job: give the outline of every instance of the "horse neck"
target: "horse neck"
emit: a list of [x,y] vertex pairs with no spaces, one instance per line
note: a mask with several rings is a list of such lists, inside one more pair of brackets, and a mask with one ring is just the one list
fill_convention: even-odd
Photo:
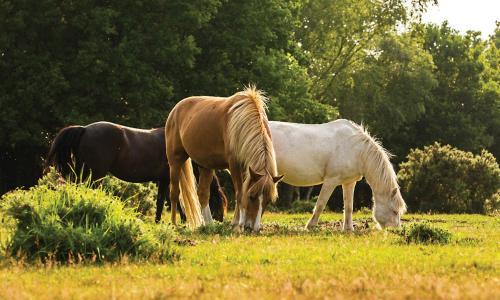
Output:
[[[394,176],[395,176],[394,171],[390,163],[386,162],[384,158],[380,158],[383,161],[380,161],[378,156],[374,157],[366,150],[363,151],[366,153],[361,153],[363,163],[362,164],[362,172],[368,183],[372,189],[374,194],[381,194],[390,193],[394,187],[396,187]],[[377,153],[377,155],[381,155],[383,154]]]
[[231,151],[236,154],[236,159],[246,168],[251,167],[255,172],[271,174],[274,177],[277,173],[277,169],[274,155],[274,149],[271,141],[270,132],[268,128],[266,115],[261,115],[257,110],[248,115],[236,115],[243,113],[240,111],[235,113],[232,117],[240,120],[229,120],[230,126],[229,134],[230,138]]

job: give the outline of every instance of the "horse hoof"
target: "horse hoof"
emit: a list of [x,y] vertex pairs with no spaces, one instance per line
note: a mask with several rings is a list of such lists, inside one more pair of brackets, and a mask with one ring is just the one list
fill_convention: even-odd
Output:
[[345,227],[344,226],[343,231],[347,233],[352,233],[354,231],[354,227],[350,226],[352,227]]
[[309,223],[304,227],[306,228],[303,228],[307,231],[314,229],[314,227],[317,225]]
[[240,225],[239,227],[238,223],[237,225],[234,225],[233,228],[233,232],[238,234],[242,233],[242,229]]

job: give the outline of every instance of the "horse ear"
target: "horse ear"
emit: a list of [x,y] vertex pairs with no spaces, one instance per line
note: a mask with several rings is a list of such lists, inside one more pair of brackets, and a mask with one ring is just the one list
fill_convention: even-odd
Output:
[[397,187],[393,189],[391,193],[391,197],[395,197],[397,193],[398,189]]
[[254,171],[253,170],[250,166],[249,169],[249,171],[251,180],[254,181],[254,182],[259,180],[263,175],[259,174]]
[[273,177],[273,182],[276,183],[277,183],[283,179],[284,175],[278,175],[280,176]]

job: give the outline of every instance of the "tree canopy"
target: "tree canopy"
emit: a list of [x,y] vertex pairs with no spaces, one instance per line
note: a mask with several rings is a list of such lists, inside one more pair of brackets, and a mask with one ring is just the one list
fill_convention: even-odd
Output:
[[254,83],[270,96],[269,119],[297,122],[319,123],[343,117],[366,124],[401,161],[412,148],[425,146],[436,141],[477,153],[483,148],[499,156],[500,88],[499,84],[500,26],[489,40],[482,40],[476,31],[462,35],[447,24],[422,25],[418,17],[435,0],[334,0],[270,0],[198,0],[108,1],[0,0],[0,153],[0,192],[14,187],[33,184],[38,176],[51,139],[64,126],[105,120],[138,127],[158,127],[163,125],[170,109],[184,97],[201,94],[227,96],[241,89],[245,84]]

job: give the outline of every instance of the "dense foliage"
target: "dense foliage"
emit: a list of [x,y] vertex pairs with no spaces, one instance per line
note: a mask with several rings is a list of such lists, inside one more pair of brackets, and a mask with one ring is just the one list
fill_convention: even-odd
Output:
[[500,204],[498,194],[500,190],[500,167],[492,154],[483,150],[480,155],[474,155],[470,152],[461,151],[448,145],[442,146],[436,143],[421,149],[415,149],[411,151],[406,162],[402,162],[398,177],[402,188],[403,194],[410,211],[433,212],[478,213],[484,213],[488,210],[497,210]]
[[82,184],[62,184],[55,187],[39,185],[28,190],[18,190],[8,193],[2,197],[1,209],[4,216],[14,221],[13,231],[7,243],[6,252],[8,256],[24,259],[31,261],[71,263],[88,262],[118,261],[124,258],[135,260],[170,261],[177,256],[171,244],[175,232],[166,225],[151,226],[144,223],[137,218],[137,213],[130,208],[126,208],[122,202],[106,193],[101,189],[92,189]]
[[98,183],[102,184],[102,188],[108,193],[119,198],[126,206],[132,208],[139,213],[139,217],[153,216],[156,208],[156,199],[158,191],[156,184],[152,182],[148,183],[132,183],[124,181],[112,176],[106,176]]
[[436,141],[478,154],[484,149],[499,157],[500,115],[500,27],[485,41],[477,32],[460,33],[446,24],[421,24],[419,16],[437,0],[334,0],[223,0],[102,1],[64,2],[49,0],[0,1],[0,159],[0,194],[16,187],[34,185],[40,176],[42,163],[50,142],[59,129],[70,124],[83,124],[103,120],[139,127],[157,127],[163,125],[169,110],[182,98],[195,94],[229,95],[254,82],[270,96],[269,119],[297,122],[318,123],[341,117],[364,123],[395,156],[394,161],[399,164],[412,148],[421,148]]
[[[110,175],[108,175],[93,184],[95,186],[102,188],[108,195],[117,197],[119,199],[128,207],[133,209],[139,213],[138,217],[143,218],[154,215],[156,204],[156,199],[158,191],[157,185],[153,182],[145,183],[136,183],[126,182]],[[44,185],[50,188],[54,189],[59,185],[64,184],[68,181],[75,181],[74,178],[62,178],[60,174],[52,167],[50,167],[44,176],[38,180],[38,185]]]

